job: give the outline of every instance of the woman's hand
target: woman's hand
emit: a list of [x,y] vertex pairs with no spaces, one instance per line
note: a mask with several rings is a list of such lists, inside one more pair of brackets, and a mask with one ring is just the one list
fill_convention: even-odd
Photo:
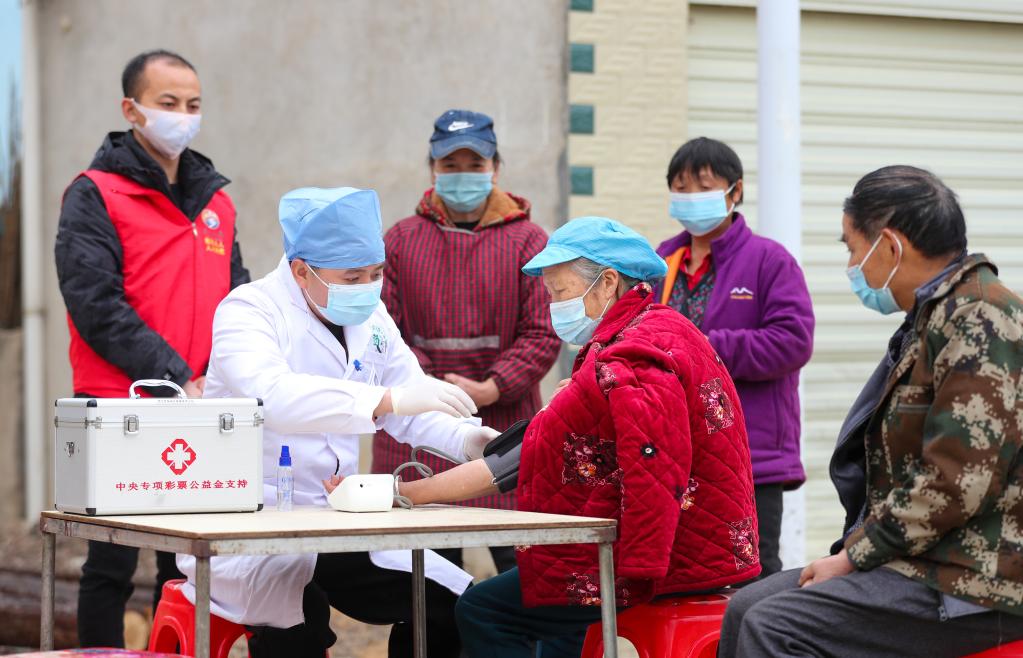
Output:
[[552,394],[551,399],[552,400],[565,388],[571,383],[571,378],[567,378],[561,380],[556,387]]
[[482,382],[477,381],[452,373],[444,374],[444,380],[449,383],[456,385],[468,394],[476,404],[479,409],[496,403],[500,397],[500,391],[496,383],[492,377]]
[[838,554],[818,559],[812,562],[804,568],[800,575],[799,582],[800,588],[822,583],[832,578],[847,575],[856,569],[848,557],[846,550],[842,549]]
[[340,475],[333,475],[327,479],[322,481],[326,490],[328,495],[334,491],[344,478],[344,476]]
[[193,380],[188,381],[183,385],[183,389],[189,398],[202,398],[204,391],[206,380],[206,376],[201,376]]

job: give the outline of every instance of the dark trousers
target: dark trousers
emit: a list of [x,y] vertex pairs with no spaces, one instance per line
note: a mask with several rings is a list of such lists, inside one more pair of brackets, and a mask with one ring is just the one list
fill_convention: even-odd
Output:
[[[134,590],[132,582],[138,559],[138,549],[106,543],[89,541],[87,558],[82,568],[78,600],[77,627],[80,645],[84,647],[124,647],[124,628],[123,621],[126,605]],[[157,580],[155,588],[153,606],[154,612],[161,596],[163,584],[168,580],[184,578],[175,563],[175,554],[157,551]]]
[[533,658],[536,643],[540,658],[579,658],[587,627],[601,619],[601,607],[583,606],[549,606],[533,608],[523,607],[518,567],[472,587],[463,594],[456,607],[456,617],[466,655],[470,658]]
[[938,658],[963,656],[1023,638],[1023,617],[992,611],[953,617],[945,610],[942,594],[884,567],[869,571],[859,571],[804,588],[798,588],[799,569],[785,571],[740,589],[730,601],[723,624],[718,658],[830,657],[855,656],[887,657],[924,656]]
[[783,484],[777,483],[773,484],[755,485],[754,489],[757,512],[759,535],[759,553],[762,570],[759,578],[764,578],[780,571],[782,567],[779,551],[781,529],[783,510]]
[[[499,575],[517,566],[514,547],[490,547],[489,549],[497,571]],[[435,550],[435,552],[459,567],[463,567],[463,554],[461,548]]]
[[[254,634],[248,643],[252,658],[323,658],[325,652],[337,639],[329,626],[331,607],[363,623],[379,625],[393,625],[389,639],[388,658],[411,658],[413,654],[412,601],[412,576],[407,572],[382,569],[371,562],[367,553],[319,554],[312,581],[305,588],[303,596],[304,623],[287,629],[268,627],[250,627]],[[456,595],[446,588],[428,579],[426,583],[426,603],[428,654],[431,658],[457,658],[461,646],[454,618]]]

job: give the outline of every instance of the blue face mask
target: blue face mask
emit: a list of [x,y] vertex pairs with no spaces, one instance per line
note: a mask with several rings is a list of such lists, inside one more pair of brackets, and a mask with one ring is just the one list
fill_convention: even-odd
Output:
[[693,236],[703,236],[717,229],[730,214],[734,207],[729,208],[727,202],[727,195],[731,193],[735,186],[735,183],[726,190],[719,190],[697,193],[670,193],[669,214],[681,223],[686,230]]
[[852,290],[859,298],[865,307],[885,315],[892,314],[900,309],[890,289],[889,285],[899,268],[903,252],[901,241],[895,238],[899,253],[899,260],[884,284],[880,289],[871,288],[867,282],[862,270],[863,266],[876,249],[885,234],[881,234],[877,239],[860,264],[847,269],[847,275],[851,283]]
[[435,190],[447,207],[458,212],[468,212],[480,207],[487,199],[493,188],[493,172],[485,172],[481,173],[460,173],[438,174],[436,178]]
[[325,282],[310,268],[315,277],[328,288],[327,307],[317,305],[306,295],[323,317],[332,323],[339,326],[352,326],[359,325],[368,320],[380,303],[382,287],[382,279],[377,281],[365,284],[332,284]]
[[559,302],[551,302],[550,307],[553,328],[558,336],[566,342],[577,345],[583,345],[589,342],[596,328],[601,321],[611,301],[610,298],[601,313],[600,317],[592,319],[587,316],[585,310],[584,298],[600,279],[599,275],[582,296]]

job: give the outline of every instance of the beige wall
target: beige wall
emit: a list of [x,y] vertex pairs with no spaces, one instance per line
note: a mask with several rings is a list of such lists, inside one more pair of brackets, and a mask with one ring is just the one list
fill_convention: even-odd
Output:
[[128,58],[145,49],[162,46],[182,53],[199,69],[204,94],[204,128],[193,146],[210,157],[233,182],[227,189],[238,206],[242,251],[254,277],[267,273],[282,252],[276,218],[278,197],[289,189],[303,185],[375,187],[380,193],[386,225],[410,214],[429,181],[425,160],[433,119],[448,107],[465,106],[492,114],[505,164],[502,185],[533,200],[536,221],[550,230],[564,219],[566,203],[566,4],[559,0],[480,1],[346,0],[283,2],[276,0],[178,0],[168,3],[109,0],[41,0],[39,19],[42,103],[45,252],[36,256],[47,264],[47,396],[54,398],[71,393],[63,305],[56,286],[52,252],[62,190],[86,166],[107,131],[125,129],[119,111],[121,69]]
[[670,157],[684,140],[686,129],[686,47],[688,4],[685,0],[595,0],[593,12],[572,11],[569,23],[570,42],[594,45],[595,65],[593,73],[570,73],[569,102],[594,105],[595,130],[593,135],[574,134],[569,137],[570,165],[594,167],[594,196],[571,195],[570,214],[576,216],[596,214],[619,219],[647,237],[653,245],[681,230],[667,215],[668,198],[665,175]]

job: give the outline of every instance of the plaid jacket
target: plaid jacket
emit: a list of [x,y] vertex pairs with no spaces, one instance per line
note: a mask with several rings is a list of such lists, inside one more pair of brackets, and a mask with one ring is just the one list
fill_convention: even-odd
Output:
[[[472,231],[457,228],[449,221],[442,201],[428,189],[414,215],[399,222],[385,234],[387,259],[383,296],[386,307],[427,373],[440,378],[451,372],[479,381],[493,377],[501,393],[498,403],[479,410],[483,423],[502,431],[518,420],[532,418],[541,406],[539,383],[557,359],[561,343],[551,327],[547,294],[539,278],[524,275],[520,268],[547,244],[547,232],[530,221],[530,205],[528,200],[494,189],[479,225]],[[374,439],[373,472],[388,473],[410,458],[409,448],[380,431]],[[468,504],[515,509],[514,493],[484,497]],[[437,471],[452,467],[445,461],[427,458],[426,462]],[[402,478],[415,479],[415,472],[407,469]]]
[[850,559],[862,571],[883,565],[939,591],[985,606],[1023,615],[1023,393],[1023,301],[1001,283],[992,264],[982,255],[969,256],[919,309],[914,329],[918,339],[907,349],[889,377],[885,393],[868,426],[865,437],[868,515],[861,527],[850,534],[845,543]]

